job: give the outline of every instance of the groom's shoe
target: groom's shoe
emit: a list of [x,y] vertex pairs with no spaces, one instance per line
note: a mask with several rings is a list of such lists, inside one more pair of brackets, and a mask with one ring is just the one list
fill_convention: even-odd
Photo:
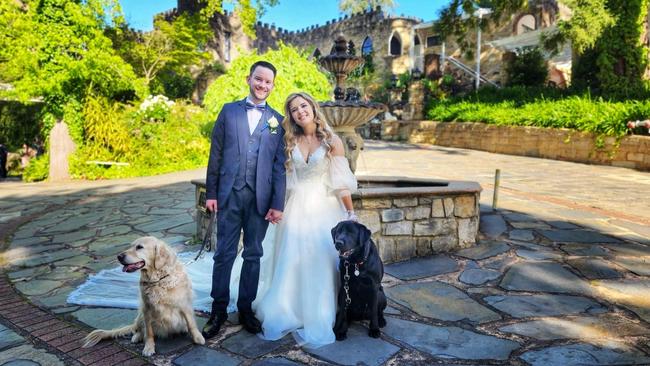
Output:
[[217,335],[222,326],[227,319],[227,314],[223,313],[225,314],[211,315],[208,321],[204,326],[201,333],[205,339],[211,338]]
[[239,312],[239,320],[244,329],[251,333],[256,334],[261,332],[262,330],[260,321],[256,318],[253,312]]

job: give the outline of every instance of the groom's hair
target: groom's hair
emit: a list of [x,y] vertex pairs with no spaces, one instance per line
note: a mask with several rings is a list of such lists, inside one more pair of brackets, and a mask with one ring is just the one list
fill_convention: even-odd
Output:
[[269,62],[265,61],[257,61],[250,67],[249,76],[253,74],[254,71],[258,66],[270,69],[273,73],[275,79],[277,72],[277,71],[275,67]]

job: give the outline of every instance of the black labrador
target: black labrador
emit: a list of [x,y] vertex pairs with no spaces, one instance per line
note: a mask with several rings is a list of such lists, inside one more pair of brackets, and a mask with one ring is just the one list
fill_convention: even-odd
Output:
[[383,312],[387,305],[387,301],[381,283],[383,276],[383,265],[377,249],[371,238],[371,232],[362,224],[352,221],[342,221],[333,228],[331,232],[335,247],[339,253],[340,262],[339,266],[340,280],[340,287],[338,295],[338,306],[335,324],[333,329],[337,340],[344,340],[347,336],[347,332],[350,322],[354,320],[369,320],[369,336],[375,338],[380,336],[380,327],[384,327],[386,323]]

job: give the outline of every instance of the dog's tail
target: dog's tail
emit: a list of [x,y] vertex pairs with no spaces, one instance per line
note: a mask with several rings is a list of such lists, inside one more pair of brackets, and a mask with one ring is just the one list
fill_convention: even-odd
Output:
[[93,331],[85,337],[83,348],[91,347],[95,345],[102,340],[107,339],[121,337],[135,332],[136,327],[135,323],[127,326],[122,327],[111,330],[104,330],[98,329]]

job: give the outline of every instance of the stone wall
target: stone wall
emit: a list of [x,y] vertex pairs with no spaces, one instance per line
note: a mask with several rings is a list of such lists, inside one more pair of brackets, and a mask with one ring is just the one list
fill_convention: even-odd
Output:
[[427,256],[434,253],[445,252],[475,246],[479,223],[479,192],[460,195],[443,195],[433,194],[399,198],[366,198],[358,197],[354,199],[355,211],[361,222],[371,230],[373,239],[376,243],[384,263],[406,260],[415,257]]
[[618,148],[616,139],[612,137],[605,138],[603,147],[597,148],[597,135],[566,129],[509,126],[499,126],[481,123],[457,122],[409,121],[384,122],[382,129],[382,139],[390,141],[404,141],[414,143],[428,143],[444,146],[473,149],[506,154],[528,156],[585,163],[617,166],[650,171],[650,136],[626,136],[621,139]]

